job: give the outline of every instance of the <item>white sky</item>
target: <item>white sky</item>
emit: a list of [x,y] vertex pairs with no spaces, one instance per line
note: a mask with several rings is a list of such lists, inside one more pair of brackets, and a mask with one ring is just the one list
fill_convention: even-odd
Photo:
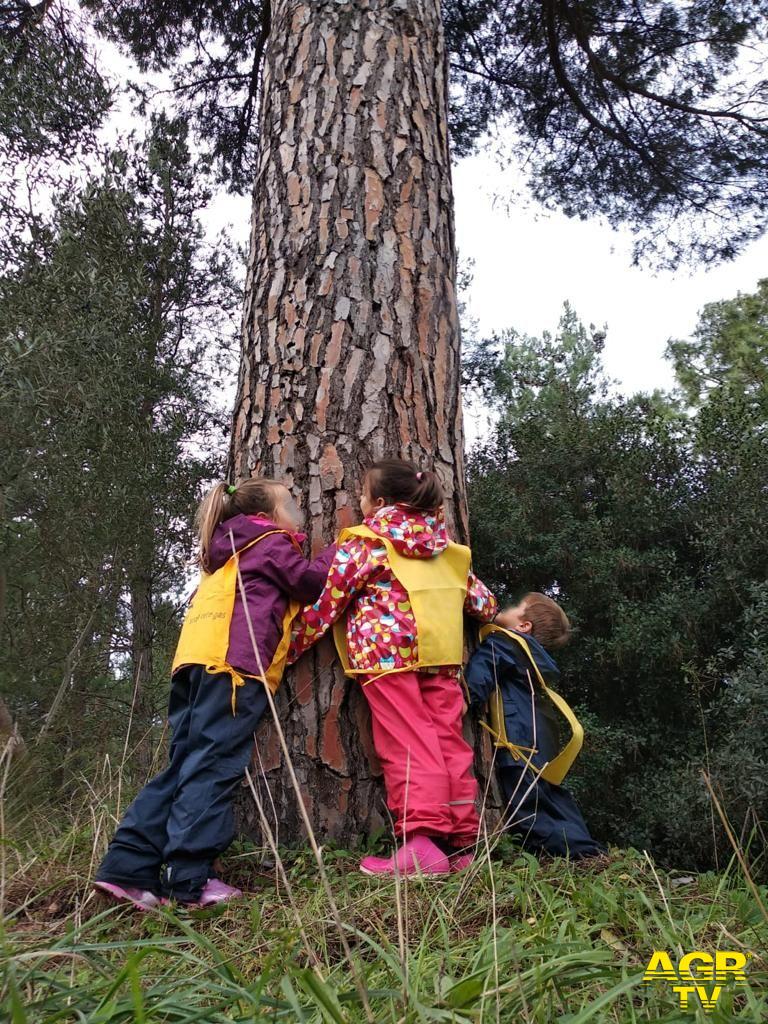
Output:
[[486,332],[509,327],[534,335],[556,327],[564,301],[568,300],[585,323],[608,327],[604,360],[608,376],[617,380],[623,392],[647,391],[672,385],[672,374],[662,355],[668,338],[689,336],[696,323],[698,311],[709,302],[754,290],[759,279],[768,275],[768,236],[749,246],[736,261],[707,270],[654,273],[652,269],[631,267],[631,236],[598,223],[570,220],[563,215],[537,215],[531,208],[508,212],[504,204],[493,199],[509,190],[509,179],[489,154],[480,154],[457,163],[454,172],[457,239],[461,258],[471,257],[475,262],[469,309]]

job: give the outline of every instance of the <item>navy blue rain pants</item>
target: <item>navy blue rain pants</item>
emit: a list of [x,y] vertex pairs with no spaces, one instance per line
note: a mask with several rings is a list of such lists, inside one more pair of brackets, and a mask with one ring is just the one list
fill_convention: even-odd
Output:
[[263,683],[250,678],[237,691],[236,714],[231,713],[232,683],[228,674],[209,675],[201,666],[187,666],[173,675],[168,716],[172,734],[168,767],[145,786],[127,810],[97,872],[97,880],[144,889],[190,902],[198,899],[207,879],[213,876],[213,860],[228,847],[235,835],[233,806],[236,789],[252,756],[255,730],[268,704]]
[[568,856],[574,860],[606,853],[605,848],[591,837],[576,801],[567,789],[539,778],[526,795],[534,776],[529,769],[516,766],[504,766],[497,769],[507,807],[505,814],[505,830],[519,839],[524,849],[534,853],[545,852],[554,856]]

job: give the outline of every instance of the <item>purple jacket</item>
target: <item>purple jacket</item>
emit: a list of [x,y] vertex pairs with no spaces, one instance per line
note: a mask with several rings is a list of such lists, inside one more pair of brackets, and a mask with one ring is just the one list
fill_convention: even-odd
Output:
[[[330,545],[311,563],[297,549],[288,535],[283,533],[268,537],[242,553],[239,562],[251,622],[264,670],[268,669],[282,636],[284,615],[291,597],[303,605],[314,602],[322,592],[335,551],[335,545]],[[239,514],[222,523],[215,529],[210,554],[212,572],[221,568],[232,555],[231,531],[237,551],[261,535],[280,528],[270,521]],[[244,675],[259,675],[258,662],[253,650],[246,616],[238,586],[230,629],[227,663]],[[294,535],[300,542],[304,539],[303,534]]]

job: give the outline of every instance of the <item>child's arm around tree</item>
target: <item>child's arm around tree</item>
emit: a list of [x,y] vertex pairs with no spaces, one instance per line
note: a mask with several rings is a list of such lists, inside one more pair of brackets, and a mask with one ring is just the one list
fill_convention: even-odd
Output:
[[322,593],[336,549],[335,544],[328,545],[314,560],[309,562],[285,533],[277,534],[263,550],[248,549],[240,556],[240,568],[243,575],[247,575],[252,567],[277,586],[282,588],[290,598],[303,604],[313,602]]
[[471,571],[468,576],[467,593],[464,608],[466,614],[484,623],[492,621],[498,612],[498,604],[496,598],[483,582]]
[[351,538],[337,548],[328,570],[323,589],[315,601],[305,606],[294,621],[293,634],[288,658],[288,662],[292,664],[308,649],[319,641],[344,613],[352,599],[364,588],[378,567],[371,556],[371,545],[362,538]]

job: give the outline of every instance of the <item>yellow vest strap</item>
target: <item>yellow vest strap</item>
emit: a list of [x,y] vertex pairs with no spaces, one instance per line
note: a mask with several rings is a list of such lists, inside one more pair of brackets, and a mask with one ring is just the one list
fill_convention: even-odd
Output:
[[[203,665],[210,674],[228,674],[232,682],[232,710],[235,715],[237,689],[245,684],[245,676],[226,661],[229,644],[229,635],[233,611],[237,601],[241,600],[238,578],[238,568],[240,555],[269,536],[280,534],[286,534],[299,551],[300,547],[289,531],[278,528],[264,532],[233,553],[222,567],[211,574],[203,574],[197,589],[191,600],[180,635],[172,667],[172,673],[184,665],[193,664]],[[291,625],[299,610],[298,602],[290,601],[283,618],[282,635],[272,660],[264,675],[258,674],[248,677],[258,679],[275,692],[282,676],[290,643]]]
[[[541,772],[541,777],[554,784],[561,784],[583,746],[583,729],[572,709],[560,695],[547,686],[533,656],[529,645],[522,635],[491,623],[482,627],[480,631],[481,641],[494,632],[500,633],[517,643],[523,650],[532,666],[538,683],[544,693],[565,718],[571,729],[572,735],[569,741],[553,760],[549,762]],[[492,724],[496,728],[486,727],[497,736],[497,744],[511,750],[515,745],[509,743],[506,733],[501,695],[498,686],[491,700]]]
[[481,720],[480,725],[494,738],[494,746],[505,749],[517,760],[526,759],[525,755],[532,755],[537,753],[537,748],[518,745],[511,742],[507,739],[503,738],[486,722]]

